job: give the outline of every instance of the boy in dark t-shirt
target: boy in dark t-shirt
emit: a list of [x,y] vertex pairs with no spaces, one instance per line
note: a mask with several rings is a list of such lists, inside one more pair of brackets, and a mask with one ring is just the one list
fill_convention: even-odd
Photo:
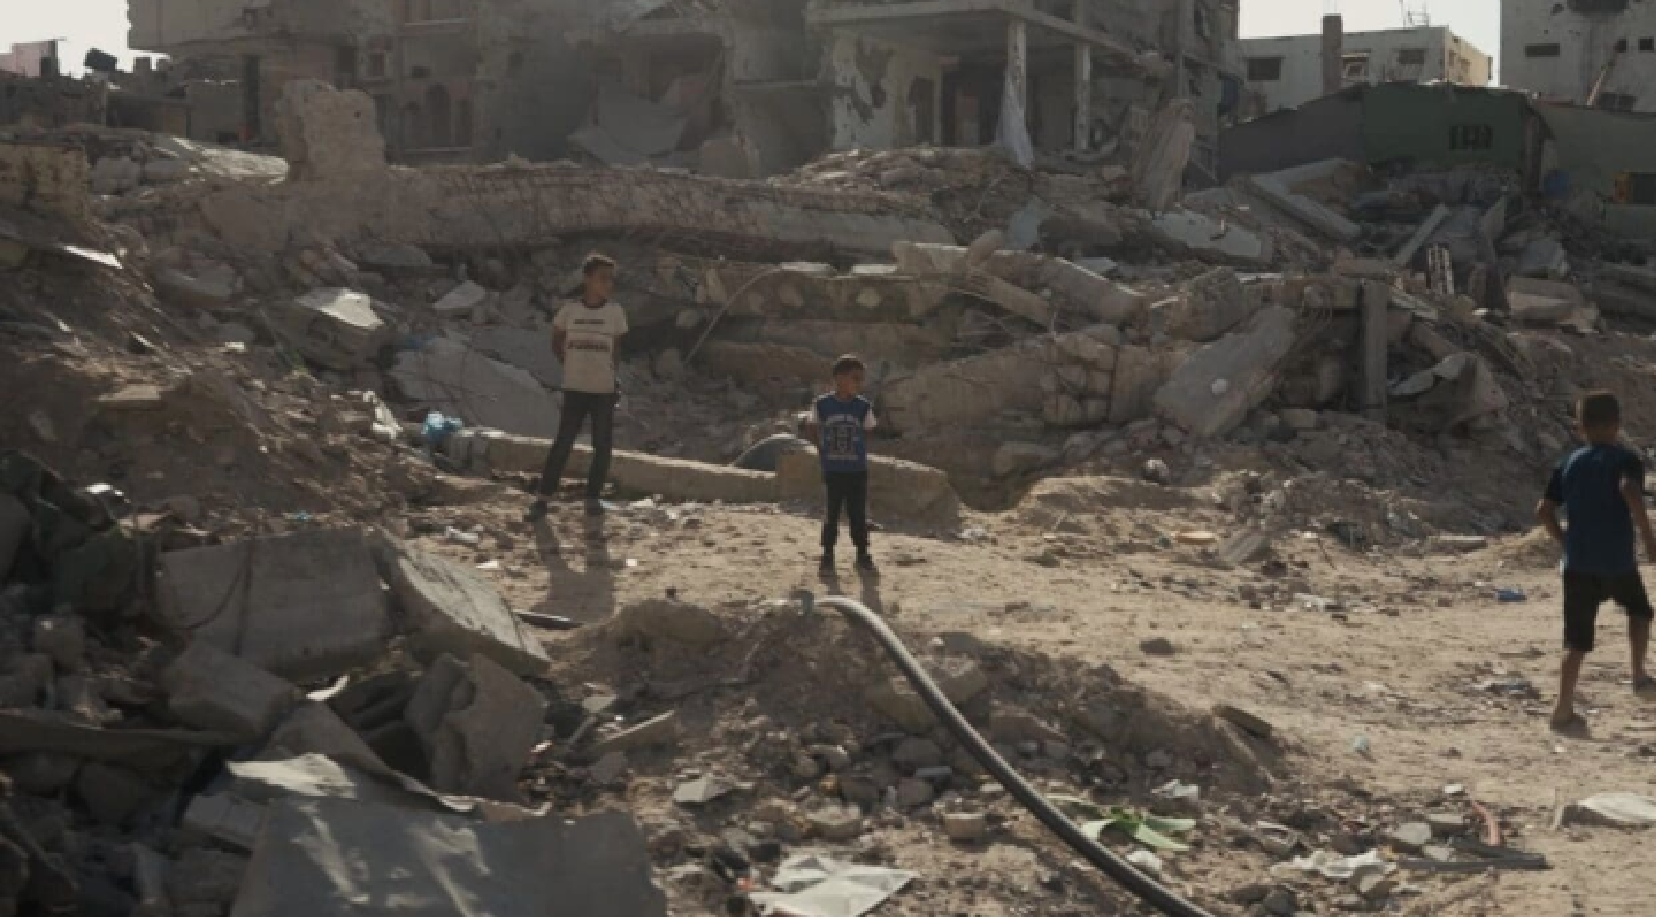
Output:
[[[1611,599],[1628,613],[1633,683],[1637,692],[1651,691],[1654,682],[1645,667],[1654,613],[1635,554],[1636,527],[1649,555],[1657,559],[1657,541],[1644,499],[1644,468],[1639,456],[1617,444],[1621,426],[1620,405],[1612,393],[1601,391],[1587,394],[1578,405],[1578,425],[1587,445],[1568,456],[1553,473],[1537,512],[1539,522],[1563,548],[1563,599],[1565,655],[1562,663],[1560,693],[1550,724],[1558,730],[1583,724],[1574,709],[1574,694],[1584,657],[1594,648],[1595,622],[1600,605]],[[1568,527],[1561,527],[1558,510],[1564,508]]]
[[807,436],[818,448],[826,491],[826,509],[821,538],[823,551],[819,571],[825,575],[833,574],[840,513],[843,507],[849,518],[852,541],[857,550],[856,566],[860,572],[872,574],[878,571],[869,552],[868,528],[866,515],[868,470],[866,434],[876,427],[876,417],[870,401],[860,396],[866,373],[864,362],[855,355],[845,355],[836,360],[833,369],[834,391],[816,398],[807,421]]

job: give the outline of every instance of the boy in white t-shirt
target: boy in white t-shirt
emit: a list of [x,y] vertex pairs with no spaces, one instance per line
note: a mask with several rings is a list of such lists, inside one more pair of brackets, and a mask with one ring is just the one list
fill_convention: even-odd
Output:
[[587,419],[591,418],[593,454],[587,477],[587,514],[602,515],[601,493],[611,461],[614,411],[620,396],[615,372],[619,363],[619,340],[629,331],[625,311],[610,299],[615,287],[616,261],[594,252],[583,263],[584,290],[580,301],[563,306],[554,320],[553,348],[563,364],[563,405],[557,436],[548,456],[538,488],[538,496],[526,514],[532,522],[545,517],[548,511],[547,498],[555,494],[575,441]]

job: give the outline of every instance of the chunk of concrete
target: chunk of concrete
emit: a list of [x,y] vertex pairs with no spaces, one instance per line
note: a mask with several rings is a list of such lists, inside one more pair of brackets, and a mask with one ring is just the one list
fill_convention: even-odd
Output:
[[1292,191],[1282,178],[1273,175],[1251,176],[1249,182],[1252,190],[1274,206],[1315,230],[1332,239],[1344,242],[1355,241],[1361,234],[1361,228],[1355,223],[1309,197]]
[[968,250],[964,247],[932,243],[898,242],[891,248],[900,271],[923,278],[945,278],[963,292],[967,292],[1000,306],[1004,310],[1046,327],[1052,317],[1052,306],[1044,297],[969,265]]
[[[865,693],[865,699],[881,713],[911,733],[925,733],[937,723],[936,715],[906,679],[894,676],[885,683],[869,688]],[[988,679],[976,661],[958,657],[948,657],[922,663],[949,701],[958,707],[988,690]]]
[[552,348],[552,333],[550,329],[539,331],[503,326],[490,326],[476,329],[471,336],[471,345],[490,357],[527,372],[545,387],[556,390],[562,386],[563,367]]
[[1257,314],[1241,332],[1227,336],[1194,352],[1174,373],[1167,383],[1158,390],[1155,399],[1156,413],[1193,435],[1218,436],[1236,427],[1270,395],[1276,384],[1278,364],[1288,355],[1296,340],[1296,312],[1284,307],[1272,307]]
[[163,625],[238,656],[271,673],[292,678],[336,675],[379,657],[393,629],[371,553],[359,531],[325,530],[251,539],[237,543],[169,552],[161,555],[157,612]]
[[1097,321],[1118,326],[1133,321],[1145,307],[1147,298],[1144,294],[1102,276],[1089,269],[1061,258],[1053,258],[1044,262],[1039,271],[1039,277],[1042,283]]
[[264,806],[227,793],[199,795],[193,798],[185,810],[179,829],[187,833],[213,840],[235,849],[243,851],[251,850],[261,831],[266,815]]
[[1034,414],[1042,409],[1041,379],[1052,368],[1045,341],[1033,341],[959,360],[929,365],[910,374],[887,380],[882,393],[881,425],[899,432],[977,426],[1007,411]]
[[422,404],[449,416],[461,418],[468,427],[485,427],[528,436],[549,437],[555,434],[559,410],[555,399],[530,372],[488,358],[460,341],[439,337],[423,349],[399,354],[391,374],[407,400]]
[[473,281],[466,281],[456,287],[437,301],[431,308],[440,315],[452,317],[457,316],[470,316],[475,308],[483,303],[489,295],[488,290]]
[[249,742],[266,734],[297,701],[298,691],[292,684],[206,642],[193,641],[163,673],[160,683],[168,695],[168,708],[182,722],[198,728],[224,732]]
[[1001,445],[992,458],[992,472],[999,477],[1006,477],[1031,471],[1052,464],[1058,460],[1060,453],[1056,450],[1041,444],[1008,442]]
[[374,310],[372,298],[367,294],[342,288],[331,288],[311,292],[295,299],[290,306],[278,313],[273,329],[282,339],[309,360],[330,369],[348,371],[366,366],[389,340],[390,330]]
[[1149,331],[1178,339],[1202,342],[1212,341],[1245,321],[1257,308],[1258,302],[1247,295],[1237,274],[1229,268],[1216,268],[1188,282],[1178,296],[1154,304],[1149,311]]
[[379,272],[402,271],[429,271],[437,266],[426,251],[417,246],[405,244],[368,243],[358,246],[355,261],[363,268]]
[[629,814],[617,812],[574,818],[533,818],[495,822],[331,799],[274,803],[260,833],[231,913],[232,917],[360,917],[388,913],[476,917],[570,914],[585,917],[667,917],[665,896],[652,882],[652,865],[644,834]]
[[478,652],[520,676],[543,674],[550,662],[538,639],[518,620],[496,589],[473,570],[409,546],[382,541],[375,545],[373,555],[381,576],[388,585],[411,632],[411,650],[426,660],[445,654],[465,656]]
[[1197,256],[1250,266],[1264,266],[1272,260],[1273,248],[1270,240],[1231,221],[1221,221],[1200,212],[1178,209],[1163,213],[1150,223],[1151,232],[1166,245]]
[[[610,477],[623,492],[665,496],[689,501],[739,503],[774,502],[778,499],[778,479],[773,474],[620,450],[613,454]],[[461,431],[448,439],[444,452],[463,467],[478,474],[540,471],[552,443],[549,439],[505,434],[497,431]],[[591,448],[577,443],[564,474],[575,479],[585,474],[591,459]],[[819,475],[814,489],[822,489]]]
[[374,99],[360,90],[341,90],[321,79],[289,79],[283,86],[276,110],[277,126],[283,157],[289,161],[289,179],[295,181],[353,182],[380,175],[386,171],[385,141],[379,132]]
[[506,801],[518,799],[517,780],[539,738],[547,702],[541,694],[487,657],[474,654],[466,664],[446,654],[433,663],[422,678],[404,713],[405,720],[413,727],[428,755],[431,786],[438,790]]

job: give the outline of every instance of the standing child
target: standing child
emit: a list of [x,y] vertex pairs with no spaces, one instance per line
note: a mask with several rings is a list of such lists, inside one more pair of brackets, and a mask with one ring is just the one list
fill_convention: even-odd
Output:
[[[1637,693],[1652,690],[1653,678],[1647,673],[1645,658],[1651,635],[1653,611],[1635,553],[1636,526],[1650,556],[1657,560],[1657,538],[1643,498],[1644,470],[1639,456],[1617,444],[1621,426],[1620,407],[1613,393],[1598,391],[1586,395],[1578,405],[1578,426],[1587,445],[1568,456],[1555,470],[1537,510],[1538,521],[1563,548],[1563,600],[1565,653],[1561,667],[1560,692],[1550,724],[1558,730],[1583,724],[1574,709],[1574,695],[1584,657],[1594,648],[1596,615],[1601,604],[1608,600],[1618,603],[1628,615],[1633,684]],[[1563,506],[1568,527],[1561,527],[1558,511]]]
[[875,573],[877,568],[870,554],[866,511],[868,478],[867,433],[876,427],[876,417],[871,403],[861,396],[866,370],[863,360],[854,355],[839,357],[833,367],[834,391],[815,400],[807,424],[807,435],[818,447],[826,491],[826,510],[821,539],[823,551],[819,569],[824,575],[833,574],[840,515],[843,507],[849,518],[851,539],[857,550],[856,568],[863,573]]
[[590,419],[592,430],[592,453],[586,491],[588,515],[601,515],[604,509],[600,499],[612,455],[614,413],[619,396],[617,377],[621,338],[629,331],[624,309],[611,299],[615,288],[617,262],[601,254],[592,253],[583,262],[583,291],[581,300],[564,306],[554,318],[553,351],[564,364],[562,409],[556,438],[545,463],[535,498],[525,517],[534,523],[548,515],[548,499],[556,494],[561,477],[583,425]]

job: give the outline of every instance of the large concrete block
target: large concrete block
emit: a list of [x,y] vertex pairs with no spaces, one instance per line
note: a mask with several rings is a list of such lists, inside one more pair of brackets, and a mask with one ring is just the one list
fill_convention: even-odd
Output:
[[447,653],[458,656],[484,655],[509,670],[525,676],[543,673],[550,662],[538,640],[521,624],[493,586],[466,567],[407,546],[382,542],[373,549],[381,575],[390,588],[411,632],[411,649],[426,659]]
[[[959,500],[945,472],[928,466],[883,456],[871,456],[869,475],[869,509],[879,518],[917,520],[951,517],[960,510]],[[820,502],[825,494],[819,457],[815,449],[779,456],[776,482],[780,499]]]
[[463,420],[469,427],[487,427],[530,436],[552,436],[556,431],[559,408],[553,395],[528,371],[490,359],[462,342],[440,337],[421,350],[399,354],[391,374],[407,399]]
[[879,398],[881,422],[885,427],[902,432],[950,427],[954,428],[978,426],[1008,410],[1039,414],[1042,404],[1041,378],[1051,369],[1045,342],[1032,341],[973,357],[929,366],[885,383]]
[[157,612],[165,626],[243,658],[269,672],[292,678],[335,675],[378,658],[392,630],[386,602],[370,551],[360,532],[349,530],[329,530],[250,539],[242,542],[161,554]]
[[425,748],[430,768],[430,786],[441,791],[506,801],[518,800],[517,780],[539,738],[547,701],[533,688],[486,657],[474,654],[466,664],[449,655],[439,657],[423,676],[404,714]]
[[[658,494],[676,499],[707,502],[718,500],[730,503],[773,502],[777,496],[774,476],[766,473],[618,450],[614,452],[609,476],[623,492],[646,495]],[[531,473],[541,469],[552,443],[548,439],[464,430],[451,438],[445,447],[446,454],[472,473]],[[583,479],[591,460],[591,447],[579,443],[574,449],[564,474],[571,479]]]
[[330,369],[348,371],[365,367],[389,339],[389,330],[373,309],[371,297],[364,293],[339,288],[317,290],[299,297],[277,315],[273,328],[284,340],[308,359]]
[[1148,298],[1141,293],[1064,259],[1056,258],[1044,262],[1039,271],[1040,280],[1075,307],[1080,309],[1096,321],[1116,325],[1133,321],[1145,307]]
[[1293,347],[1296,336],[1296,312],[1284,307],[1272,307],[1257,314],[1243,331],[1225,337],[1196,351],[1176,370],[1170,380],[1157,391],[1154,402],[1159,415],[1194,435],[1221,435],[1241,423],[1250,411],[1269,397],[1278,380],[1277,367]]
[[168,695],[168,707],[179,720],[194,727],[231,734],[245,741],[252,741],[266,734],[299,699],[296,686],[199,639],[192,643],[163,673],[161,684]]
[[1270,239],[1238,225],[1233,221],[1222,221],[1196,211],[1173,210],[1160,214],[1150,225],[1151,232],[1165,244],[1203,257],[1253,266],[1262,266],[1270,263],[1274,251]]

